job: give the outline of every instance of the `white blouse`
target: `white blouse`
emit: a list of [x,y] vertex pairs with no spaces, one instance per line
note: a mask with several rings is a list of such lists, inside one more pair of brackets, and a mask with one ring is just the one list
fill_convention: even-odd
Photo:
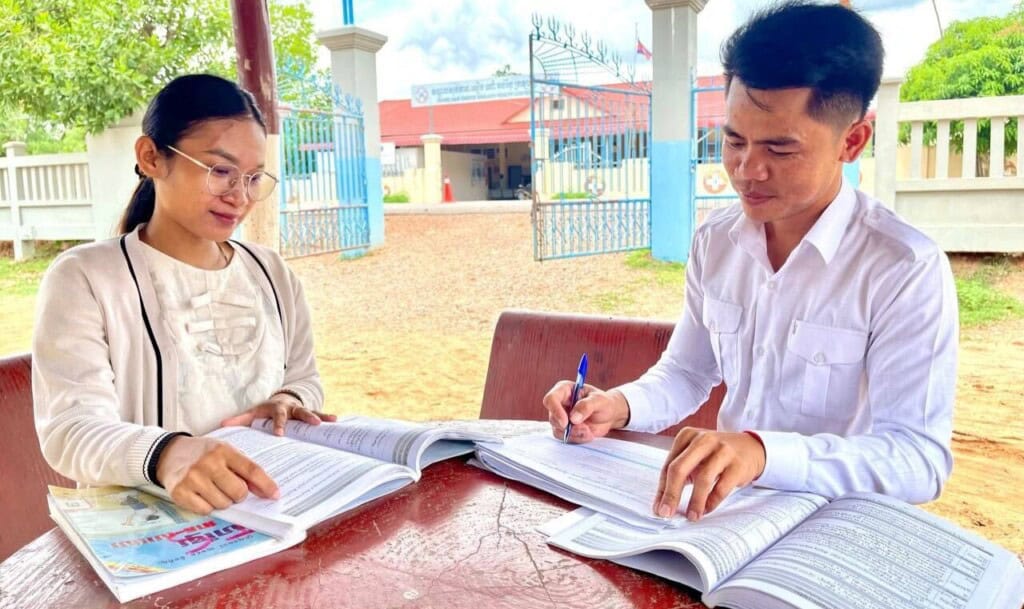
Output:
[[199,269],[143,244],[152,282],[163,312],[161,321],[172,338],[179,359],[177,378],[178,402],[181,406],[181,429],[196,435],[204,434],[218,427],[223,419],[238,414],[269,397],[273,391],[281,387],[284,376],[285,346],[274,303],[264,298],[254,278],[235,255],[225,268],[217,270]]

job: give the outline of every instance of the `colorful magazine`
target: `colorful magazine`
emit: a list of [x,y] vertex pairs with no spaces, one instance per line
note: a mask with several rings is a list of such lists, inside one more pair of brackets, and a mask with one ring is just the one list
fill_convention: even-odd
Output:
[[169,502],[136,489],[112,487],[74,489],[50,487],[49,501],[51,516],[93,567],[119,601],[123,602],[273,553],[301,541],[301,537],[280,540],[213,516],[202,516],[183,509]]

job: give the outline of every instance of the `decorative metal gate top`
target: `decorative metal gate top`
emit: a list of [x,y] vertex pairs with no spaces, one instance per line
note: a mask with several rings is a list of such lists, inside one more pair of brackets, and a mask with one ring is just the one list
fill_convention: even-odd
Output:
[[365,249],[369,246],[369,212],[367,191],[363,109],[361,101],[340,91],[325,74],[309,74],[285,67],[281,81],[281,98],[295,104],[281,106],[281,133],[280,244],[283,257],[294,257],[339,251]]
[[614,252],[650,247],[650,82],[636,82],[634,65],[628,65],[603,42],[596,42],[586,33],[577,33],[573,26],[534,16],[530,42],[531,66],[531,130],[534,255],[539,260]]

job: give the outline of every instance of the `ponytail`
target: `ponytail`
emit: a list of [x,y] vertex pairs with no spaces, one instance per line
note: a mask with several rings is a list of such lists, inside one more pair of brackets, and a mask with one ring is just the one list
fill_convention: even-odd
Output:
[[139,182],[119,223],[118,234],[125,234],[133,231],[141,224],[149,221],[153,214],[155,206],[155,189],[153,180],[149,177],[142,177]]

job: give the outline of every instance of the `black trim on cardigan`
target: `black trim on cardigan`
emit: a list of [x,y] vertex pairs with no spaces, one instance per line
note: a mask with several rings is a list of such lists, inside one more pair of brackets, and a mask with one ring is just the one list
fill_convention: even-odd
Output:
[[138,295],[143,321],[149,337],[155,355],[157,367],[157,423],[159,427],[163,427],[163,378],[162,359],[161,352],[155,337],[143,300],[139,283],[135,272],[126,248],[126,235],[122,235],[120,239],[120,246],[131,276],[135,284]]
[[157,479],[157,468],[161,454],[173,439],[180,436],[192,437],[191,434],[184,432],[169,432],[160,437],[154,444],[151,449],[151,453],[145,465],[146,478],[152,483],[162,488],[165,488],[163,483]]
[[[250,248],[241,242],[233,240],[228,240],[231,244],[240,247],[248,253],[255,261],[260,268],[267,280],[271,288],[274,298],[282,329],[283,336],[286,334],[286,326],[284,320],[281,306],[277,291],[273,281],[267,269],[263,263]],[[283,368],[287,370],[287,357]]]

